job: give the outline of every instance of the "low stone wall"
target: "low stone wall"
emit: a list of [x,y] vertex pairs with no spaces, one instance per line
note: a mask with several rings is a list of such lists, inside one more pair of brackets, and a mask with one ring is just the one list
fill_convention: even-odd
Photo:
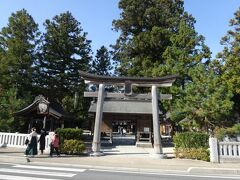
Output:
[[215,138],[209,138],[210,154],[210,161],[214,163],[225,162],[232,161],[230,162],[236,161],[240,162],[240,142],[228,142],[222,141],[224,142],[217,142],[219,141]]

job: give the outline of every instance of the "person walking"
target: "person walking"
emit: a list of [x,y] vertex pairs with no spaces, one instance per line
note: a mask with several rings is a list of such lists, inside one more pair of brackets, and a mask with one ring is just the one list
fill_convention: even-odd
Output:
[[45,138],[47,134],[45,129],[43,129],[42,128],[40,137],[38,141],[40,145],[39,148],[40,152],[41,150],[41,154],[42,156],[44,149],[45,151],[45,147],[46,143]]
[[151,140],[150,138],[151,142],[153,148],[154,146],[154,139],[153,132],[151,132],[151,138],[150,136]]
[[36,128],[32,128],[31,132],[28,139],[29,139],[29,142],[25,151],[25,156],[29,156],[34,157],[35,154],[36,156],[38,152],[37,148],[37,144],[38,140],[37,141],[38,136],[37,138],[38,134],[36,132]]
[[54,133],[51,141],[50,154],[51,158],[54,151],[54,149],[58,157],[60,156],[59,149],[60,143],[60,139],[57,133],[55,132]]

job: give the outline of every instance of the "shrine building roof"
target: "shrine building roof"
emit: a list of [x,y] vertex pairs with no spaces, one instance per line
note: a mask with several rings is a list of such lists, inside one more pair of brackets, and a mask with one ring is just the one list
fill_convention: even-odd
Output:
[[[14,113],[14,115],[19,116],[28,116],[32,114],[47,115],[53,116],[54,117],[58,119],[62,118],[64,116],[64,112],[62,108],[60,106],[55,103],[50,103],[44,96],[40,95],[38,96],[37,96],[33,102],[33,103],[22,109]],[[46,109],[44,109],[44,105],[45,103]],[[41,106],[40,103],[41,104],[43,104],[42,108]],[[40,111],[44,110],[43,111],[43,112]]]

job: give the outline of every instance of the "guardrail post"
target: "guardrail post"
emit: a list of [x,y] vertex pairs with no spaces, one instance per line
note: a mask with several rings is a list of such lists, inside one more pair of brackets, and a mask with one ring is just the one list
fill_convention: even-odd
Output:
[[210,137],[209,139],[210,155],[210,162],[215,163],[219,163],[219,156],[218,147],[218,143],[217,138]]

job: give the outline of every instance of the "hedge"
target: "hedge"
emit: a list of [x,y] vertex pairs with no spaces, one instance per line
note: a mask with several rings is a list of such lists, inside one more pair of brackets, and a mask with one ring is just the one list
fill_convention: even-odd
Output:
[[85,149],[85,145],[83,141],[70,139],[71,140],[64,140],[64,142],[63,149],[62,149],[64,153],[72,155],[75,154],[81,154]]
[[85,146],[83,140],[82,142],[82,138],[83,130],[81,129],[66,128],[62,129],[58,128],[57,130],[56,128],[56,132],[59,136],[60,138],[60,149],[61,153],[73,154],[77,154],[81,153],[85,150]]
[[174,144],[175,148],[174,150],[175,150],[176,157],[181,158],[196,159],[200,160],[209,161],[210,159],[209,154],[210,154],[208,149],[209,147],[208,140],[209,142],[209,137],[208,135],[204,133],[192,132],[186,132],[182,133],[179,133],[174,136],[173,139]]
[[56,132],[62,139],[67,140],[73,139],[80,140],[82,139],[83,130],[81,129],[67,128],[63,128],[65,129],[58,128],[57,130],[56,128]]
[[210,151],[208,149],[204,148],[193,148],[189,149],[183,148],[177,148],[176,150],[175,148],[175,153],[177,158],[181,158],[194,159],[208,161],[210,161]]
[[189,148],[187,149],[194,148],[207,148],[209,147],[208,142],[209,137],[208,135],[204,133],[192,132],[183,132],[185,133],[180,133],[176,134],[173,138],[173,141],[175,145],[175,148]]

